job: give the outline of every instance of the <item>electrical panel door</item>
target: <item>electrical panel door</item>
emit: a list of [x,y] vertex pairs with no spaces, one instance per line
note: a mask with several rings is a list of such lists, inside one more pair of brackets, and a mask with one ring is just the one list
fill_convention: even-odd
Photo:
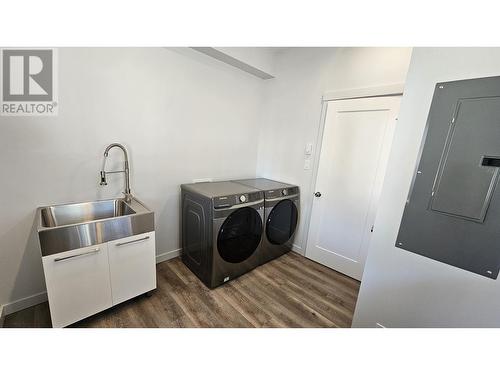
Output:
[[396,243],[397,247],[482,275],[496,279],[500,268],[500,188],[497,188],[500,163],[500,77],[475,79],[437,83],[427,122],[425,139],[409,196],[405,208]]

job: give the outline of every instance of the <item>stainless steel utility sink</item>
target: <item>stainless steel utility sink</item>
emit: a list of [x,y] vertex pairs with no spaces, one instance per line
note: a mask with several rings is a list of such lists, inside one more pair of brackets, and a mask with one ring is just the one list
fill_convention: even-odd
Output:
[[47,227],[55,227],[74,224],[83,223],[91,221],[128,215],[137,213],[123,200],[117,199],[100,201],[50,206],[41,208],[41,212],[42,226]]
[[143,233],[154,231],[154,213],[136,198],[132,198],[131,202],[127,202],[123,199],[116,199],[46,206],[38,208],[37,212],[38,226],[38,233],[42,255],[45,256],[74,249],[81,248]]

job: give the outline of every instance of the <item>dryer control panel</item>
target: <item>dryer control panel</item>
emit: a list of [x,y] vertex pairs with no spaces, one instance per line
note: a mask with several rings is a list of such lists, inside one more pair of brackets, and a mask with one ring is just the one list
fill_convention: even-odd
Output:
[[288,187],[280,189],[272,190],[267,190],[265,193],[265,198],[268,199],[272,199],[285,197],[292,196],[299,194],[299,187],[295,187],[291,186],[293,187]]

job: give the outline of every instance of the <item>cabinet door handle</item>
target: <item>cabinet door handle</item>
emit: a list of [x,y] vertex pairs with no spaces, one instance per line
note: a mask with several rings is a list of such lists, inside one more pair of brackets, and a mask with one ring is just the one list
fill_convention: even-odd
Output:
[[122,246],[128,244],[134,243],[147,240],[151,237],[150,236],[146,236],[143,238],[137,239],[125,242],[115,244],[117,245],[115,246]]
[[54,261],[57,262],[61,261],[78,257],[82,256],[96,253],[100,251],[100,248],[99,248],[94,249],[94,250],[83,253],[57,258],[55,258]]

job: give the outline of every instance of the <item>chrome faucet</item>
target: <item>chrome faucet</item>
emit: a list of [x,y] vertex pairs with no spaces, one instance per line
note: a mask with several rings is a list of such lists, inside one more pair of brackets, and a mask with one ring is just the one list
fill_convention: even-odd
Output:
[[[104,154],[104,158],[101,172],[100,173],[100,185],[103,186],[107,185],[106,174],[117,173],[125,173],[125,189],[124,193],[126,202],[130,203],[132,199],[132,195],[131,193],[129,177],[130,173],[128,158],[128,154],[124,146],[118,143],[112,143],[105,149]],[[112,171],[105,171],[106,162],[110,149],[115,148],[113,147],[118,147],[123,151],[125,160],[124,163],[124,170]]]

